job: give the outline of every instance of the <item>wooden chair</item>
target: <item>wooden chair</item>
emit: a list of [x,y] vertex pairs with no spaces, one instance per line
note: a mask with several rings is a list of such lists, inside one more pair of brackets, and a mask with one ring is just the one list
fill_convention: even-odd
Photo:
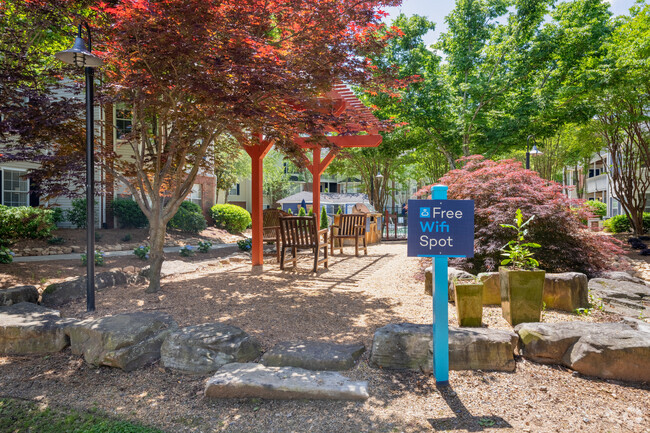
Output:
[[[313,271],[316,272],[319,264],[323,263],[325,268],[328,269],[328,229],[317,230],[319,226],[315,216],[280,216],[281,251],[280,256],[280,268],[284,271],[285,255],[286,248],[291,248],[293,266],[295,269],[297,262],[296,253],[298,249],[312,249],[314,256],[314,264]],[[320,249],[324,247],[323,259],[319,261]],[[321,242],[321,235],[323,239]]]
[[331,226],[330,242],[331,252],[334,255],[334,240],[338,238],[339,242],[340,253],[343,254],[343,243],[344,239],[355,239],[355,255],[359,257],[359,241],[362,240],[364,251],[367,256],[366,230],[367,214],[342,214],[338,223]]
[[277,262],[280,262],[280,246],[281,242],[280,227],[280,222],[279,220],[280,216],[287,216],[288,213],[280,209],[265,209],[263,212],[263,243],[274,243],[276,247]]

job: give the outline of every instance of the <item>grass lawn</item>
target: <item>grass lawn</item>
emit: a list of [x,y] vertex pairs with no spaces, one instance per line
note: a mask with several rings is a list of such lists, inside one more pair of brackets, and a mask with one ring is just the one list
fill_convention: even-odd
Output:
[[36,403],[17,399],[5,398],[0,398],[0,432],[20,433],[24,432],[57,433],[65,432],[70,433],[165,433],[161,430],[137,424],[113,419],[97,411],[89,412],[82,412],[72,409],[42,408]]

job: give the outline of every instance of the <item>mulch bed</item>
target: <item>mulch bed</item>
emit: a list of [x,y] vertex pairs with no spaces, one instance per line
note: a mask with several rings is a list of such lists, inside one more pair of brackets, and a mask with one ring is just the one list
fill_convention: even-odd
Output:
[[[561,367],[541,365],[518,359],[516,373],[470,371],[450,372],[449,388],[437,388],[432,377],[419,372],[393,372],[369,367],[367,352],[355,369],[343,373],[353,379],[369,381],[370,399],[365,402],[295,401],[264,401],[256,399],[206,400],[201,396],[207,376],[186,376],[154,365],[131,373],[109,368],[93,368],[68,350],[47,356],[0,357],[0,395],[35,399],[45,404],[61,404],[83,409],[96,408],[119,417],[155,425],[171,432],[376,432],[477,431],[496,429],[500,431],[562,432],[647,431],[650,415],[646,401],[650,401],[650,385],[635,383],[629,384],[583,377]],[[117,287],[97,293],[97,316],[140,310],[168,311],[181,326],[218,321],[237,326],[261,339],[265,351],[277,342],[303,339],[340,342],[363,342],[369,350],[374,332],[380,326],[397,322],[432,323],[431,297],[424,294],[418,259],[406,257],[405,243],[386,243],[369,247],[369,256],[354,257],[351,248],[330,258],[330,269],[311,274],[309,259],[300,260],[298,270],[280,271],[273,255],[268,255],[263,269],[251,269],[250,263],[206,266],[202,271],[165,278],[161,292],[147,295],[144,284]],[[597,311],[586,317],[557,311],[545,311],[543,321],[615,321],[619,318]],[[484,323],[491,328],[510,329],[496,306],[484,308]],[[88,317],[83,299],[61,308],[63,316]],[[454,307],[449,305],[450,324],[457,324]]]

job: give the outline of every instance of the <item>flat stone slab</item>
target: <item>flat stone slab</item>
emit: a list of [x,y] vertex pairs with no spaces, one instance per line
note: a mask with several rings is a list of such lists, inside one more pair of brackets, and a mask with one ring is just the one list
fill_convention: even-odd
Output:
[[[84,276],[47,286],[43,292],[41,301],[43,305],[50,306],[59,306],[69,302],[86,296],[86,277]],[[128,280],[129,275],[121,271],[108,271],[95,274],[95,290],[101,290],[110,287],[126,284]]]
[[242,398],[287,399],[347,400],[365,400],[369,397],[366,381],[354,381],[336,372],[329,371],[319,372],[293,367],[267,367],[260,364],[250,363],[234,363],[225,365],[211,378],[207,382],[204,393],[207,398]]
[[73,354],[82,355],[87,363],[98,366],[102,365],[120,368],[126,371],[131,371],[160,359],[160,348],[167,335],[179,327],[169,314],[158,312],[134,312],[94,319],[85,320],[67,328]]
[[282,342],[277,344],[262,356],[261,363],[267,366],[272,366],[281,367],[288,366],[301,368],[311,370],[345,370],[353,368],[356,362],[365,350],[365,346],[361,343],[347,345],[323,342],[309,341],[303,342]]
[[[512,332],[485,328],[465,328],[449,327],[449,338],[450,370],[480,370],[515,371],[514,350],[517,345],[518,336]],[[432,368],[432,325],[422,325],[406,323],[390,324],[378,329],[374,335],[370,358],[371,365],[387,369],[409,369],[430,372]]]
[[650,287],[644,283],[637,283],[630,280],[617,280],[601,278],[596,278],[589,281],[589,289],[595,297],[602,300],[605,311],[627,316],[650,316]]
[[[195,272],[202,267],[205,266],[205,263],[199,262],[186,262],[179,260],[167,260],[163,262],[161,270],[161,278],[164,278],[178,274],[182,274],[191,273]],[[150,267],[148,266],[142,269],[141,275],[148,278],[148,275]]]
[[50,309],[31,303],[24,302],[8,306],[0,307],[0,354],[36,354],[57,352],[69,345],[69,340],[65,332],[67,328],[77,322],[75,319],[62,319],[58,311]]
[[191,374],[202,374],[215,372],[222,366],[229,363],[254,361],[261,353],[261,346],[258,340],[237,327],[220,323],[209,323],[200,325],[185,327],[170,333],[165,339],[161,347],[161,362],[163,366]]
[[17,286],[2,290],[0,288],[0,306],[9,306],[23,302],[27,302],[37,304],[39,295],[37,288],[31,285],[25,285],[23,286]]
[[618,271],[605,271],[599,273],[598,277],[602,279],[607,279],[621,281],[626,281],[644,285],[648,284],[642,279],[629,274],[628,272]]
[[637,330],[623,323],[599,323],[566,322],[562,323],[526,323],[518,325],[515,330],[520,336],[520,352],[525,358],[542,363],[563,365],[586,375],[626,381],[650,381],[650,333]]

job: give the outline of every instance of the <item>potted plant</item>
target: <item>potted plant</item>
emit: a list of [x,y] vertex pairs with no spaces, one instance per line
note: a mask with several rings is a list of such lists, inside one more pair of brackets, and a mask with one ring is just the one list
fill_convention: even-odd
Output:
[[453,281],[455,302],[458,319],[460,326],[473,327],[479,327],[482,325],[483,293],[483,282],[475,278],[473,279],[456,279]]
[[516,225],[500,224],[505,228],[513,229],[516,233],[515,239],[508,242],[502,249],[502,256],[506,257],[501,263],[499,270],[500,279],[501,301],[503,316],[512,326],[525,322],[540,322],[542,306],[542,298],[545,276],[545,271],[537,269],[539,262],[533,258],[532,248],[540,248],[539,244],[524,241],[528,231],[527,227],[534,217],[533,216],[524,222],[521,210],[517,209],[514,221]]

